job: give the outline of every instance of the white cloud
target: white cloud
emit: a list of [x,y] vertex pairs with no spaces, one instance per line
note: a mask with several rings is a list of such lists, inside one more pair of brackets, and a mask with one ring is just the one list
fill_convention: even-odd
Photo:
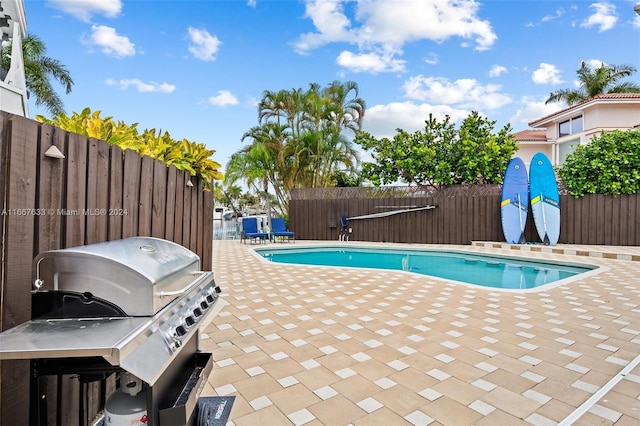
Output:
[[100,47],[102,52],[107,55],[119,58],[136,55],[135,45],[125,36],[119,35],[114,28],[102,25],[92,25],[91,30],[90,42],[89,43]]
[[205,61],[213,61],[216,59],[216,55],[222,42],[217,37],[212,35],[205,30],[188,27],[189,38],[191,42],[188,48],[189,52],[198,59]]
[[217,106],[236,105],[239,103],[237,98],[228,90],[219,90],[216,96],[212,96],[207,99],[207,102],[212,105]]
[[111,79],[107,79],[106,82],[107,85],[116,87],[122,90],[126,90],[130,87],[134,87],[138,92],[143,93],[150,93],[154,92],[165,93],[171,93],[176,90],[176,86],[171,84],[165,83],[160,83],[152,82],[146,83],[138,79],[123,79],[119,80]]
[[459,79],[452,82],[445,78],[433,77],[426,77],[419,75],[408,79],[403,86],[406,98],[422,101],[428,101],[442,104],[453,105],[467,109],[496,109],[512,102],[510,96],[500,93],[502,86],[495,84],[482,85],[476,79]]
[[581,27],[589,28],[594,27],[598,27],[598,31],[601,32],[609,30],[613,28],[617,22],[618,18],[616,14],[616,6],[610,3],[604,2],[598,2],[588,6],[596,11],[580,24]]
[[551,64],[544,63],[540,63],[539,67],[532,74],[532,81],[536,84],[558,84],[563,82],[560,77],[560,73],[556,66]]
[[501,75],[502,74],[507,72],[507,68],[503,66],[499,65],[493,65],[490,71],[489,72],[489,76],[492,77],[497,77]]
[[449,115],[454,122],[460,122],[470,114],[470,110],[457,109],[447,105],[432,105],[424,103],[420,104],[408,101],[406,102],[397,102],[384,105],[377,105],[367,108],[363,123],[363,130],[378,138],[385,137],[392,138],[396,133],[396,129],[400,128],[408,132],[413,132],[424,128],[425,122],[431,113],[439,120],[444,119],[445,115]]
[[425,61],[425,63],[432,65],[436,65],[438,62],[439,58],[438,54],[431,52],[433,53],[429,53],[427,57],[424,61]]
[[637,29],[639,29],[640,27],[640,15],[636,15],[633,20],[632,23],[633,27]]
[[[483,20],[478,16],[480,5],[473,0],[403,0],[401,8],[397,2],[381,0],[357,1],[352,16],[347,16],[344,5],[350,0],[307,0],[305,17],[310,18],[317,31],[300,35],[293,48],[299,53],[304,55],[313,49],[326,44],[338,42],[356,44],[361,52],[353,54],[351,59],[358,57],[373,59],[369,55],[377,55],[386,58],[386,63],[398,63],[394,56],[402,53],[402,48],[405,43],[423,40],[429,40],[440,43],[453,37],[463,38],[463,46],[472,45],[469,40],[473,41],[476,50],[487,50],[498,40],[489,21]],[[379,61],[373,61],[371,71],[379,72]]]
[[355,54],[348,51],[344,51],[339,54],[336,60],[339,65],[354,72],[368,72],[375,74],[382,72],[396,72],[403,71],[405,66],[406,61],[397,59],[394,59],[392,54],[383,54],[369,53]]
[[556,10],[555,14],[549,15],[544,16],[541,20],[541,22],[546,22],[557,19],[564,15],[565,12],[563,8],[560,8]]
[[516,131],[523,128],[528,128],[528,123],[554,113],[564,108],[566,106],[561,103],[555,103],[545,104],[545,99],[529,97],[523,97],[520,101],[521,107],[518,108],[514,116],[508,121]]
[[110,18],[114,18],[118,16],[122,9],[122,4],[121,0],[49,0],[49,3],[55,8],[71,15],[85,22],[89,22],[93,14],[94,15],[101,15]]
[[379,138],[384,137],[392,138],[396,133],[396,129],[400,128],[408,132],[413,132],[424,128],[426,119],[428,119],[430,113],[440,120],[444,119],[445,115],[449,115],[453,121],[461,121],[469,115],[470,111],[457,109],[444,105],[417,104],[408,101],[400,103],[392,103],[385,105],[376,105],[367,109],[363,124],[363,130]]
[[255,8],[257,3],[257,0],[248,0],[247,3],[248,6],[253,7]]
[[[590,60],[586,60],[587,65],[593,69],[599,68],[604,65],[608,65],[603,61],[598,59],[588,59]],[[579,64],[576,68],[577,69],[579,68]]]

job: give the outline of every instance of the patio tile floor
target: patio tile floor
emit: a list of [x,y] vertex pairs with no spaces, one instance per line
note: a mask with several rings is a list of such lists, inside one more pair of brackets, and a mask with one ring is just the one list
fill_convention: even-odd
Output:
[[[468,246],[409,245],[413,247],[441,248],[601,265],[601,271],[537,291],[507,291],[471,286],[402,272],[276,264],[257,259],[252,246],[233,241],[214,241],[214,273],[225,307],[203,331],[203,349],[213,353],[214,367],[202,396],[236,395],[230,425],[344,425],[348,424],[467,425],[515,424],[552,425],[571,417],[575,425],[606,424],[627,425],[640,423],[640,364],[621,377],[619,373],[640,355],[640,248],[595,246],[513,246],[508,244],[478,242]],[[350,242],[339,244],[394,247],[404,245]],[[596,394],[599,398],[577,415],[575,411]],[[295,247],[336,243],[296,241]],[[598,391],[615,377],[618,381],[600,396]],[[271,244],[269,248],[292,246]]]

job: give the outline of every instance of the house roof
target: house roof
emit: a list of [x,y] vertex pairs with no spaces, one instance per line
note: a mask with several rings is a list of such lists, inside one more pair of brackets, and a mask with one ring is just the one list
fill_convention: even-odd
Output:
[[547,141],[546,132],[545,130],[525,129],[514,134],[517,141],[543,141],[543,142]]
[[568,107],[538,119],[529,123],[529,126],[534,127],[540,126],[541,124],[545,124],[554,118],[562,115],[572,110],[578,110],[583,109],[590,104],[599,103],[603,101],[620,100],[635,100],[640,101],[640,93],[610,93],[608,94],[601,94],[577,104]]

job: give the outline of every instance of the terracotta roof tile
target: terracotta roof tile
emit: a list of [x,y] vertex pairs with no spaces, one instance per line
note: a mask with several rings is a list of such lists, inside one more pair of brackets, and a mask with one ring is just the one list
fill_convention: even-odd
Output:
[[525,129],[514,134],[516,140],[521,141],[547,141],[546,132],[545,130]]

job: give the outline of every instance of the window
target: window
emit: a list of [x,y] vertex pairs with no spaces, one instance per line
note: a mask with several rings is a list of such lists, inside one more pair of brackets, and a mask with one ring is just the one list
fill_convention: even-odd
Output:
[[563,164],[567,156],[575,151],[575,150],[580,143],[579,139],[569,141],[565,142],[558,145],[559,151],[559,160],[558,164]]
[[573,118],[569,120],[559,123],[559,137],[561,137],[577,133],[583,132],[583,119],[582,115]]

